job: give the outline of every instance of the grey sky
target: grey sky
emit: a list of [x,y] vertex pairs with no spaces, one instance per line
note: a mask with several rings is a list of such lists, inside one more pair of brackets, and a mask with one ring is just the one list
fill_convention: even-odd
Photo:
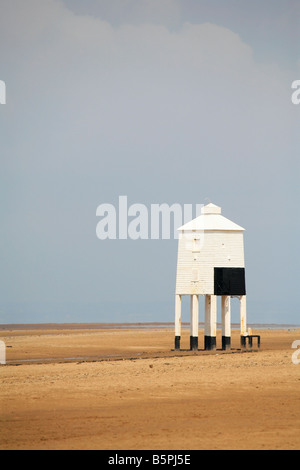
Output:
[[0,106],[1,141],[0,212],[1,217],[0,278],[0,322],[50,321],[173,320],[177,241],[101,241],[96,238],[96,207],[103,202],[117,204],[119,195],[127,195],[129,204],[142,203],[149,207],[153,203],[205,203],[207,198],[222,208],[223,215],[246,228],[245,241],[249,321],[299,322],[299,300],[296,295],[299,272],[299,107],[291,103],[291,82],[300,78],[299,25],[299,1],[264,1],[126,0],[110,1],[0,0],[0,77],[7,85],[7,104]]

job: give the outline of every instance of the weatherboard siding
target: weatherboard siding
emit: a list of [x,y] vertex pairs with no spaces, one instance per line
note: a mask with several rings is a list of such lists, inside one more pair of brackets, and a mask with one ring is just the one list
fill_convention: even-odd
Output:
[[214,295],[214,267],[244,267],[244,254],[243,231],[184,231],[179,234],[176,287],[176,294],[183,295],[190,295],[194,294],[205,295]]

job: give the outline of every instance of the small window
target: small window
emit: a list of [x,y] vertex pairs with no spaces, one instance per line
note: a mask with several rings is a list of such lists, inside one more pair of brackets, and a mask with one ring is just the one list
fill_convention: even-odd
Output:
[[197,269],[193,269],[192,272],[192,281],[196,282],[197,281],[199,280],[199,270]]
[[193,241],[193,250],[191,251],[196,252],[200,252],[200,239],[198,239],[194,238]]

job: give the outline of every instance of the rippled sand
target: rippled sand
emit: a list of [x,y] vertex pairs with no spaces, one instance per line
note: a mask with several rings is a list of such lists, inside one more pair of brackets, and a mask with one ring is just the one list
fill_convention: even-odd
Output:
[[[110,449],[114,450],[145,449],[185,450],[200,449],[300,449],[300,364],[293,364],[291,344],[300,338],[300,329],[263,329],[253,331],[261,335],[261,351],[242,353],[239,349],[239,331],[233,331],[232,353],[224,353],[218,349],[214,354],[201,351],[194,353],[188,352],[189,330],[183,331],[182,348],[187,349],[178,354],[172,351],[174,338],[172,328],[126,328],[123,324],[114,329],[85,325],[49,325],[44,329],[39,325],[25,329],[13,327],[0,328],[0,339],[6,343],[7,365],[0,366],[0,404],[1,410],[0,449]],[[203,331],[199,332],[199,349],[203,347]],[[220,332],[218,332],[218,348],[221,342]]]

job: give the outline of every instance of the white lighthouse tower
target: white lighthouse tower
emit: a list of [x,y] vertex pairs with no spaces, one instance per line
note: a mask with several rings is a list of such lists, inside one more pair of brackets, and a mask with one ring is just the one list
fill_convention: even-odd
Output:
[[202,208],[201,215],[179,228],[178,255],[176,285],[175,312],[175,349],[180,349],[181,327],[181,304],[182,296],[189,295],[191,300],[190,307],[191,318],[190,329],[190,350],[198,350],[199,295],[205,296],[205,319],[204,348],[208,350],[216,349],[217,296],[222,296],[222,349],[230,349],[231,341],[231,316],[230,301],[231,297],[238,297],[240,302],[240,328],[241,340],[246,334],[246,297],[243,228],[221,215],[221,208],[211,203]]

